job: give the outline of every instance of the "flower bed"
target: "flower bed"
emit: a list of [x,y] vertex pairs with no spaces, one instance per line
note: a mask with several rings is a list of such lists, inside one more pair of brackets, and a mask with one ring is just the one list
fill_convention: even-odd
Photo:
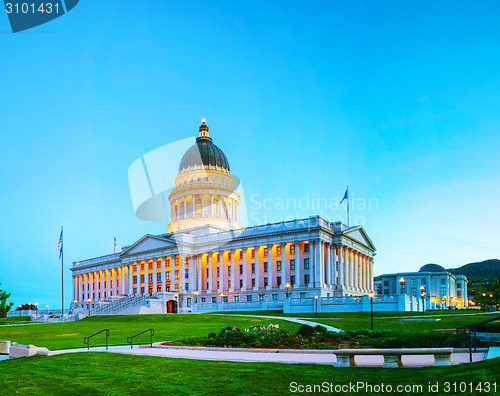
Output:
[[225,347],[254,348],[303,349],[329,349],[352,348],[413,348],[454,347],[465,346],[463,340],[457,340],[455,334],[449,333],[435,333],[431,331],[418,331],[396,332],[389,330],[374,331],[364,330],[333,332],[328,331],[322,326],[318,325],[314,327],[303,325],[296,334],[291,334],[280,329],[279,325],[270,324],[266,326],[261,326],[244,329],[239,329],[235,327],[228,327],[221,330],[219,334],[211,333],[206,337],[188,338],[177,342],[163,343],[167,345],[179,345]]

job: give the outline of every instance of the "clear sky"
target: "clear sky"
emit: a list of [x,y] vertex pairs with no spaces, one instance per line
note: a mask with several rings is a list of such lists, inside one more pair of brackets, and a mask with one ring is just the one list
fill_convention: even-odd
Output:
[[[69,14],[29,31],[11,34],[6,13],[0,13],[0,164],[1,170],[0,287],[12,292],[15,305],[27,302],[60,307],[60,266],[57,245],[61,224],[65,230],[65,264],[68,269],[73,261],[112,253],[115,234],[119,246],[131,244],[147,233],[164,233],[167,224],[146,222],[135,217],[129,192],[127,170],[134,160],[157,147],[195,135],[201,119],[206,117],[214,142],[227,154],[232,170],[243,181],[251,224],[318,214],[331,218],[344,215],[343,208],[312,208],[312,196],[340,201],[348,183],[352,194],[351,221],[363,224],[377,248],[375,274],[421,268],[428,261],[450,267],[500,256],[500,31],[498,2],[440,1],[389,2],[233,1],[215,2],[82,0]],[[280,206],[281,199],[309,200],[301,209]],[[70,271],[65,271],[67,301],[71,300]],[[372,207],[363,208],[363,200],[371,199]],[[265,200],[267,209],[257,209]]]

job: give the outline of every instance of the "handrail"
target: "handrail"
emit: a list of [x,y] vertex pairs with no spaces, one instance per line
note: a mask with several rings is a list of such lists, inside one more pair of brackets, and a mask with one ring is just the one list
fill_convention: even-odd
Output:
[[127,343],[129,343],[131,345],[131,349],[133,349],[133,338],[137,336],[145,333],[149,331],[150,333],[150,347],[152,348],[153,339],[154,333],[154,329],[151,328],[141,332],[135,335],[127,337]]
[[468,338],[468,344],[469,350],[470,362],[472,362],[472,337],[474,340],[474,351],[477,352],[477,327],[498,320],[500,320],[500,316],[493,318],[480,322],[473,324],[465,325],[456,329],[456,335],[458,335],[459,331],[463,330],[465,334],[466,338]]
[[90,345],[90,343],[89,342],[91,337],[93,337],[105,331],[106,331],[106,350],[108,350],[108,338],[110,334],[110,330],[108,329],[104,329],[87,337],[84,337],[84,344],[86,344],[89,351]]

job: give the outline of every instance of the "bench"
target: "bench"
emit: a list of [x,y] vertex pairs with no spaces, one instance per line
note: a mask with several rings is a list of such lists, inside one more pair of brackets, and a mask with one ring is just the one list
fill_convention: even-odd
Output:
[[9,359],[11,359],[23,357],[27,357],[39,354],[40,355],[49,355],[49,349],[41,347],[37,347],[33,345],[25,345],[21,344],[13,343],[10,348],[9,355]]
[[387,368],[403,367],[402,358],[403,355],[434,355],[434,366],[447,366],[451,365],[451,354],[454,349],[452,348],[403,348],[401,349],[341,349],[334,352],[337,358],[336,367],[351,367],[356,366],[355,360],[355,356],[360,355],[383,356],[384,362],[382,367]]

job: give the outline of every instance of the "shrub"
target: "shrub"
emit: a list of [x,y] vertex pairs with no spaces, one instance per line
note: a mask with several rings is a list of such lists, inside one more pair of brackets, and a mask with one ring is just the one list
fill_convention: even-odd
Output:
[[300,337],[308,338],[312,336],[312,335],[316,333],[323,334],[327,332],[326,328],[320,325],[318,325],[314,327],[304,324],[299,329],[297,333],[297,336],[302,336]]

